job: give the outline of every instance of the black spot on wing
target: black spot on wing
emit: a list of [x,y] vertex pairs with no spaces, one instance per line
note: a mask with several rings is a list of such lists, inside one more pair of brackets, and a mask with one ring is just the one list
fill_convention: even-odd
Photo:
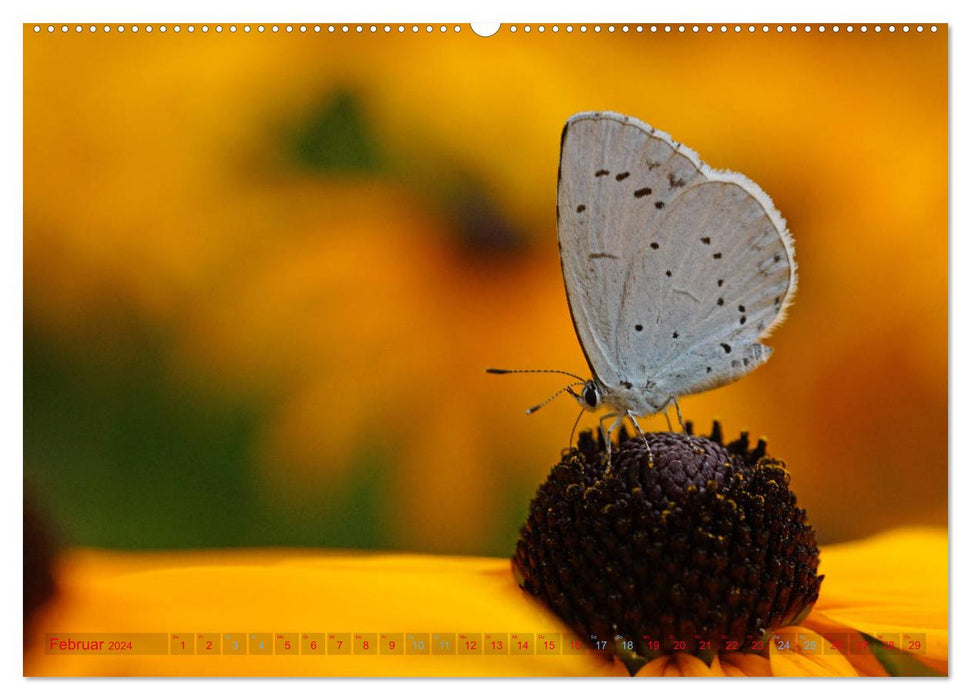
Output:
[[625,179],[630,176],[630,173],[625,171],[616,175],[615,179],[619,182],[624,180]]
[[660,201],[656,201],[655,203],[655,207],[659,210],[664,208],[665,204],[664,202]]
[[604,169],[600,169],[595,172],[595,177],[599,177],[607,175],[609,175],[609,171]]
[[721,343],[720,345],[726,353],[727,354],[731,352],[731,347],[729,344],[725,343]]
[[641,198],[648,195],[652,194],[652,190],[650,187],[646,187],[634,191],[635,198]]
[[721,259],[722,257],[722,253],[720,252],[713,254],[713,258],[716,259]]
[[655,250],[656,250],[659,248],[659,244],[656,242],[651,242],[650,245],[651,248]]
[[740,325],[744,325],[746,323],[747,319],[748,318],[744,315],[743,314],[740,318]]
[[724,299],[720,297],[717,300],[717,305],[720,306],[724,305]]
[[683,178],[676,178],[673,173],[669,173],[668,178],[669,184],[671,188],[679,188],[685,186],[686,182]]
[[671,277],[672,275],[672,271],[667,269],[665,273],[667,277]]
[[711,241],[710,237],[705,236],[707,237],[703,237],[700,239],[702,243],[706,245],[710,245]]
[[643,325],[641,324],[636,324],[635,327],[635,331],[639,332],[643,330]]
[[674,339],[680,338],[679,337],[679,333],[676,331],[674,331],[672,337]]
[[717,286],[722,288],[724,281],[723,279],[719,279],[717,282]]
[[738,307],[739,312],[740,312],[744,313],[746,310],[745,306],[740,304]]
[[618,259],[618,256],[611,254],[603,252],[599,252],[595,253],[588,254],[588,258],[592,260],[595,259],[609,258],[610,259]]
[[581,213],[586,210],[586,206],[582,204],[578,205],[576,209],[577,213]]

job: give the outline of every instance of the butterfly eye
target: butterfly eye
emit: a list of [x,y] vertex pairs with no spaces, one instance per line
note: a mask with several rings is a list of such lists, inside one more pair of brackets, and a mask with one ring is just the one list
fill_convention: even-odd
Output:
[[599,393],[595,384],[589,381],[584,388],[583,397],[588,406],[595,409],[599,403],[600,398]]

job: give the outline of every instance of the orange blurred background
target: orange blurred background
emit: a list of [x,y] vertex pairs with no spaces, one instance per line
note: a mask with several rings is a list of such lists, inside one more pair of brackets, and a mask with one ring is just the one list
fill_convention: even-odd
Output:
[[[731,436],[744,429],[769,438],[770,452],[789,463],[794,489],[824,542],[854,538],[902,523],[943,525],[947,522],[948,116],[947,27],[935,33],[758,32],[737,34],[509,32],[482,39],[469,31],[369,32],[189,33],[36,33],[24,29],[24,337],[25,479],[68,543],[124,548],[302,545],[509,555],[532,493],[566,446],[577,405],[562,398],[531,418],[522,412],[562,385],[557,377],[492,377],[484,367],[550,367],[588,374],[566,303],[557,251],[554,213],[560,129],[575,111],[612,110],[638,117],[694,148],[711,166],[744,172],[772,196],[794,234],[801,284],[788,319],[768,342],[776,351],[769,363],[734,385],[680,401],[685,416],[705,431],[718,416]],[[654,430],[667,426],[661,417],[644,422]]]

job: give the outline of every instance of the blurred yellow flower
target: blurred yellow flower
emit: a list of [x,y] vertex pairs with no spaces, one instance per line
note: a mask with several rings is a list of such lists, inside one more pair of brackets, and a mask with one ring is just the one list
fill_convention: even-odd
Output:
[[[139,676],[595,676],[628,674],[621,663],[594,654],[415,655],[117,656],[50,655],[43,653],[43,633],[178,632],[416,633],[420,634],[509,632],[571,635],[566,626],[516,586],[506,559],[404,555],[302,552],[279,550],[124,554],[75,549],[64,556],[58,569],[59,597],[32,622],[37,639],[25,656],[24,674],[30,676],[134,675]],[[890,532],[871,539],[822,549],[822,571],[827,578],[813,613],[799,627],[773,630],[777,637],[797,639],[800,634],[820,642],[813,650],[794,644],[785,651],[770,643],[768,656],[727,652],[708,664],[684,653],[658,657],[640,669],[638,676],[832,676],[887,675],[888,668],[902,675],[947,673],[947,535],[944,531],[915,529]],[[887,653],[866,640],[888,632],[918,635],[927,642],[915,654],[905,649]],[[840,640],[842,653],[833,653],[825,643]]]

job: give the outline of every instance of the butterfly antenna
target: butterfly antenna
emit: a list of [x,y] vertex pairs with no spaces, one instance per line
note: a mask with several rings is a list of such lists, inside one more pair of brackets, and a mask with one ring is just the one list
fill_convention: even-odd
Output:
[[572,383],[562,388],[550,396],[542,402],[530,408],[526,412],[527,415],[531,415],[565,392],[569,392],[572,396],[578,396],[572,389],[573,386],[581,385],[585,382],[580,382]]
[[571,432],[569,443],[571,447],[574,443],[574,438],[576,434],[576,430],[583,415],[587,410],[582,408],[573,425]]
[[543,369],[505,369],[487,368],[485,373],[498,374],[527,373],[555,373],[565,375],[577,379],[581,384],[585,382],[584,378],[569,372],[559,370]]

